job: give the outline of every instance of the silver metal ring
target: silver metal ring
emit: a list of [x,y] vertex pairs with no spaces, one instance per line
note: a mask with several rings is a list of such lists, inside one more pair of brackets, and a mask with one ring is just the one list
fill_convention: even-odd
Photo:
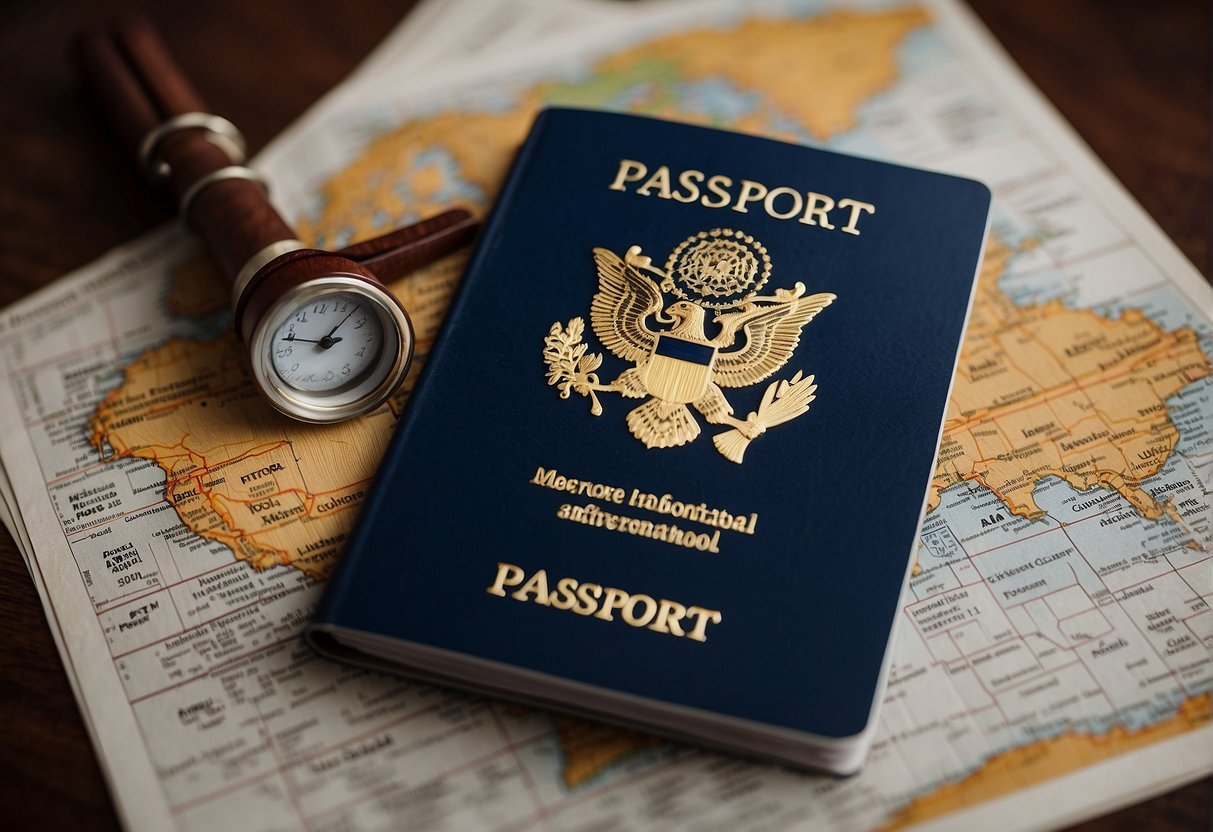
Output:
[[285,239],[274,242],[260,250],[247,260],[238,273],[233,283],[231,299],[231,306],[234,313],[244,292],[254,275],[271,262],[286,253],[307,248],[303,242],[297,239]]
[[171,173],[169,165],[155,156],[159,146],[169,136],[179,131],[189,129],[200,129],[204,131],[207,139],[226,154],[233,165],[243,165],[246,160],[246,142],[240,131],[228,120],[215,114],[200,112],[191,112],[173,116],[150,130],[140,142],[137,157],[138,168],[152,182],[163,180]]
[[224,180],[235,179],[248,180],[257,183],[267,194],[269,190],[268,184],[262,175],[248,167],[234,165],[217,169],[200,178],[189,186],[180,197],[179,204],[179,212],[181,216],[186,217],[191,203],[201,192],[210,186]]

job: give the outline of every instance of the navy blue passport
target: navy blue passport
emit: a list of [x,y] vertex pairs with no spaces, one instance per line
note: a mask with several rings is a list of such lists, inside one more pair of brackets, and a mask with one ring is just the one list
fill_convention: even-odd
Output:
[[420,678],[578,713],[756,757],[846,774],[859,769],[870,742],[887,667],[891,632],[915,548],[946,404],[988,223],[989,189],[973,181],[712,129],[607,113],[552,108],[540,114],[500,194],[422,377],[383,460],[375,485],[308,635],[322,652]]

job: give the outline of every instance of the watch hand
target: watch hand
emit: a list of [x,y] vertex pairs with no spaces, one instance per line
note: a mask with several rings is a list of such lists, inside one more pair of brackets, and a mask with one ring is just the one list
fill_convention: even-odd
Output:
[[324,338],[331,338],[338,329],[360,308],[360,304],[358,304],[335,326],[330,331]]
[[281,339],[286,341],[310,343],[318,344],[321,348],[326,349],[343,340],[343,337],[331,337],[327,335],[318,340],[300,338],[292,336]]

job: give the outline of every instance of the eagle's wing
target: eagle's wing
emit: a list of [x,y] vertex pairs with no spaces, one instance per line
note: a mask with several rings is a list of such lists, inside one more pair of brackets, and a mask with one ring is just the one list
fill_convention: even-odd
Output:
[[726,353],[718,353],[712,380],[721,387],[745,387],[762,380],[774,373],[789,360],[798,344],[802,328],[835,299],[835,294],[819,293],[786,303],[761,306],[751,312],[740,313],[741,317],[731,322],[745,333],[745,345],[741,349]]
[[621,359],[638,362],[648,357],[657,342],[657,335],[644,325],[645,319],[663,309],[663,297],[656,284],[607,248],[595,248],[593,252],[599,276],[599,291],[592,297],[591,320],[594,331],[606,347]]

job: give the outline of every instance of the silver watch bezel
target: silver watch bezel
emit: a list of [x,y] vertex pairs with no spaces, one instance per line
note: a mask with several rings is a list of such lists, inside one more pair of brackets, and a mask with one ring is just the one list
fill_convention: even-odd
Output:
[[[315,424],[336,423],[373,410],[385,402],[403,382],[410,365],[414,346],[414,333],[408,316],[396,301],[383,289],[353,275],[331,274],[309,280],[287,291],[275,301],[257,323],[249,340],[250,365],[259,390],[265,399],[279,411],[293,418]],[[314,393],[294,387],[281,378],[272,363],[273,334],[298,307],[337,291],[361,295],[370,302],[383,330],[383,347],[378,361],[364,378],[343,392]]]

